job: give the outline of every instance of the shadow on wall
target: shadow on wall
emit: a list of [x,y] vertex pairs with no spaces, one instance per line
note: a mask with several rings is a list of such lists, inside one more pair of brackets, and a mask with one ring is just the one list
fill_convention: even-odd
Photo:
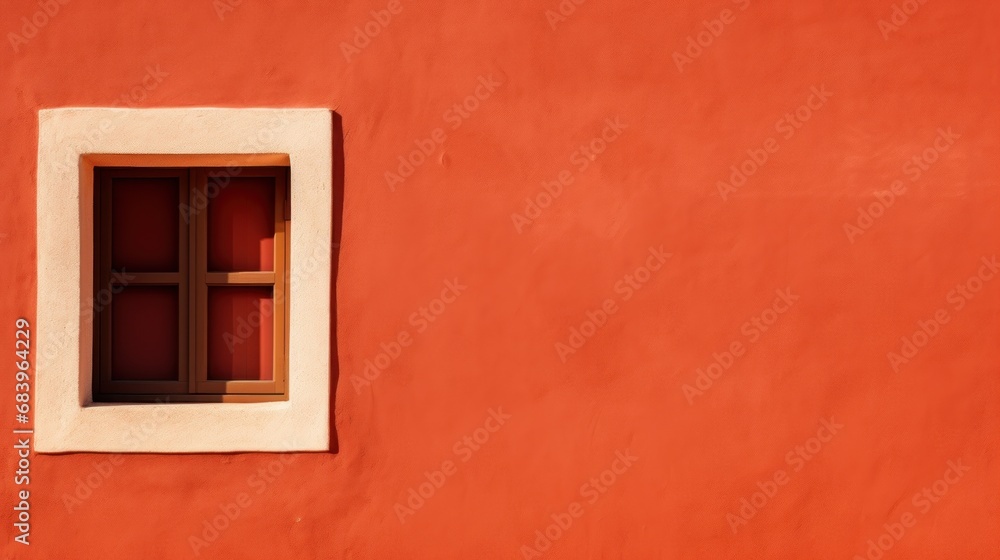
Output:
[[330,297],[331,342],[330,347],[330,398],[329,417],[330,453],[339,452],[339,442],[336,429],[336,394],[339,376],[339,364],[337,338],[337,294],[336,290],[339,264],[340,243],[343,218],[344,180],[345,163],[344,158],[344,137],[341,115],[332,111],[332,204],[331,274]]

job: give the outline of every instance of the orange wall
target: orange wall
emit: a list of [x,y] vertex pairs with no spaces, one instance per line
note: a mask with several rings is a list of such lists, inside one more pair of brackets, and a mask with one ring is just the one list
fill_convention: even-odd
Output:
[[[1000,253],[999,7],[996,2],[929,0],[891,30],[893,1],[759,2],[564,2],[565,21],[547,16],[560,2],[393,3],[394,16],[365,47],[346,54],[343,46],[386,2],[133,1],[68,2],[14,52],[11,39],[40,8],[35,0],[4,0],[0,13],[1,130],[0,247],[3,257],[0,344],[14,347],[14,319],[35,317],[34,188],[38,108],[69,106],[331,107],[342,117],[344,162],[342,237],[337,269],[336,454],[165,456],[80,454],[32,457],[30,547],[3,540],[4,557],[56,559],[186,558],[194,555],[190,536],[206,539],[199,558],[534,558],[529,546],[546,558],[847,558],[865,554],[871,540],[893,545],[885,558],[998,557],[1000,466],[997,455],[1000,280],[975,281],[982,259]],[[3,452],[3,521],[13,523],[15,457]],[[421,143],[433,153],[402,182],[384,176]],[[401,510],[429,473],[443,485],[410,514]],[[407,343],[378,377],[365,364],[400,338]],[[13,371],[0,390],[2,425],[13,428]],[[719,187],[749,156],[765,162],[738,186]],[[458,279],[446,305],[432,323],[419,313]],[[203,524],[228,510],[240,515],[212,539]],[[559,195],[542,210],[524,208],[545,183]],[[914,355],[900,337],[913,338],[920,320],[931,333]],[[603,133],[610,142],[592,161],[578,149]],[[611,467],[620,471],[604,493],[589,481]],[[89,476],[96,489],[78,503],[66,501]],[[464,117],[452,107],[478,92],[483,99]],[[462,438],[490,438],[474,451]],[[875,205],[871,221],[857,210]]]

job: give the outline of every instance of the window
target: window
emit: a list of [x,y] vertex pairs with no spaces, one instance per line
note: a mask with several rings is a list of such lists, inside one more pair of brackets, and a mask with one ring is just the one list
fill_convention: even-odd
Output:
[[[333,280],[334,157],[342,157],[332,138],[340,129],[331,110],[320,108],[176,108],[130,109],[90,107],[62,107],[38,111],[37,208],[37,302],[32,337],[35,359],[35,451],[42,453],[97,452],[186,453],[329,451],[332,431]],[[262,255],[231,245],[246,238],[223,240],[213,249],[212,216],[238,216],[259,206],[249,204],[250,193],[236,187],[253,181],[246,173],[269,167],[284,168],[294,236],[285,234],[286,299],[285,337],[287,345],[283,368],[272,369],[272,380],[285,373],[282,392],[251,393],[237,385],[264,386],[259,369],[211,368],[212,329],[225,335],[229,327],[212,320],[212,309],[261,302],[261,294],[283,289],[270,284],[261,261]],[[155,402],[161,393],[109,392],[95,378],[104,311],[114,314],[116,306],[124,321],[154,324],[168,332],[154,341],[165,362],[177,362],[177,378],[164,379],[170,369],[155,370],[156,361],[126,354],[119,381],[137,383],[180,381],[183,360],[180,344],[196,349],[190,333],[206,332],[206,381],[222,382],[223,394],[218,385],[197,386],[191,395],[191,379],[197,380],[196,353],[187,352],[187,394],[170,395],[169,402]],[[173,210],[187,197],[189,209],[201,212],[176,221],[165,213],[120,211],[118,234],[131,228],[140,233],[119,238],[114,233],[114,202],[112,194],[112,261],[117,240],[120,261],[103,269],[124,268],[113,293],[94,299],[103,265],[99,262],[102,196],[98,173],[146,171],[155,167],[168,176],[122,177],[123,185],[145,182],[161,185],[142,192],[122,189],[124,209],[164,209],[156,200],[169,198]],[[212,171],[241,166],[240,180],[210,196]],[[204,297],[200,300],[190,274],[200,274],[190,260],[198,253],[198,232],[204,232]],[[203,327],[189,327],[200,301],[206,302]],[[126,279],[133,274],[168,274],[145,284]],[[168,320],[176,302],[177,335]],[[177,267],[166,265],[174,256],[174,227],[176,234]],[[188,325],[188,339],[180,337],[182,323]],[[177,358],[168,344],[177,338]],[[153,330],[125,334],[153,336]]]
[[94,344],[94,400],[100,402],[166,401],[173,402],[255,402],[286,399],[288,233],[290,211],[287,167],[239,167],[219,168],[96,167],[94,180],[95,202],[95,301],[104,289],[111,301],[98,308]]

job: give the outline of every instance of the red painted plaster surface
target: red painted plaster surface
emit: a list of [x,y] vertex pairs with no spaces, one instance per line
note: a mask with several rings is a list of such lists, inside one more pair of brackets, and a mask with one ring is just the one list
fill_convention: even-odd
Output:
[[[49,1],[49,16],[35,0],[4,0],[0,10],[0,131],[0,253],[3,257],[0,344],[13,354],[15,318],[34,319],[37,110],[65,106],[330,107],[342,117],[343,185],[336,287],[335,453],[162,456],[81,454],[31,457],[31,546],[14,543],[14,435],[2,436],[4,557],[41,559],[310,558],[853,558],[1000,558],[998,429],[1000,418],[1000,280],[993,259],[1000,251],[1000,109],[1000,7],[990,1],[627,2],[587,1],[579,5],[556,2],[263,2]],[[14,371],[10,362],[0,390],[0,425],[14,429]]]

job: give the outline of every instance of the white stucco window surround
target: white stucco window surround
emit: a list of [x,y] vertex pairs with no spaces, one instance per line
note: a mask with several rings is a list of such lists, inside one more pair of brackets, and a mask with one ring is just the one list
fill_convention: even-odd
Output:
[[[181,108],[161,109],[59,108],[39,111],[37,186],[37,313],[32,325],[32,353],[36,371],[34,412],[35,448],[37,452],[152,452],[325,451],[330,449],[331,240],[332,226],[332,113],[326,109],[271,109]],[[95,165],[224,166],[236,155],[253,154],[262,165],[290,164],[291,207],[288,401],[255,403],[92,403],[93,279],[93,170]]]

